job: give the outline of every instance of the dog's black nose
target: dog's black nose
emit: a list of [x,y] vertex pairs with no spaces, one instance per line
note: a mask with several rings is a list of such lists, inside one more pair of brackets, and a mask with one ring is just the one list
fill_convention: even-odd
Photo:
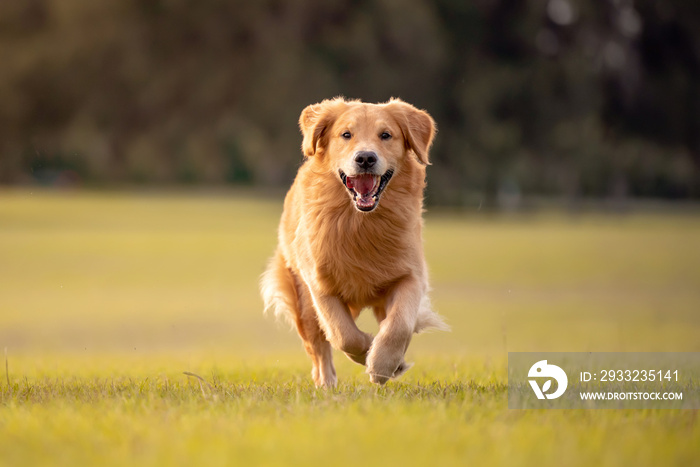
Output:
[[360,168],[365,170],[371,168],[377,161],[377,156],[375,152],[371,151],[360,151],[356,153],[355,160],[356,163]]

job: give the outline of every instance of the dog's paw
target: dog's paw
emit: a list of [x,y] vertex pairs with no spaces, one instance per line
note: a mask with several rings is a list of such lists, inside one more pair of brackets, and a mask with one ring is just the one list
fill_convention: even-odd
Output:
[[370,369],[366,370],[370,377],[370,381],[373,383],[383,385],[391,379],[395,379],[401,376],[409,370],[413,365],[413,363],[409,363],[402,361],[398,366],[392,373],[391,375],[385,374],[381,374],[373,371]]
[[330,375],[321,375],[314,378],[314,382],[316,387],[325,389],[337,387],[337,377],[334,373]]
[[358,355],[349,353],[345,353],[345,354],[348,358],[354,362],[364,366],[366,363],[367,356],[367,352]]
[[384,375],[381,375],[373,373],[369,373],[370,378],[370,382],[374,383],[375,384],[384,385],[390,378]]
[[404,361],[397,368],[392,376],[392,379],[395,379],[401,376],[407,372],[408,370],[414,366],[413,362],[408,363]]
[[347,338],[342,340],[341,341],[337,348],[344,352],[347,357],[356,363],[366,366],[367,356],[373,342],[374,336],[368,333],[359,331],[355,334],[354,339]]

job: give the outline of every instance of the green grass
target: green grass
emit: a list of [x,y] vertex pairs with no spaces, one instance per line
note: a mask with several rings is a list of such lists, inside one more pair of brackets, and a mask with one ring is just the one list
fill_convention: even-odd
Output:
[[[405,377],[380,389],[369,384],[361,368],[336,354],[339,388],[328,392],[312,388],[309,363],[294,332],[262,316],[256,281],[274,247],[281,199],[261,199],[244,194],[47,192],[22,190],[0,192],[0,352],[7,346],[10,384],[0,366],[0,465],[260,465],[329,463],[333,465],[568,465],[572,466],[665,465],[700,465],[700,424],[697,411],[627,410],[514,411],[507,409],[507,351],[700,351],[700,215],[565,216],[553,213],[505,217],[428,214],[424,244],[432,276],[434,306],[450,323],[454,331],[415,337],[407,358],[417,364]],[[360,318],[362,328],[376,329],[369,316]],[[182,372],[200,374],[205,383]]]

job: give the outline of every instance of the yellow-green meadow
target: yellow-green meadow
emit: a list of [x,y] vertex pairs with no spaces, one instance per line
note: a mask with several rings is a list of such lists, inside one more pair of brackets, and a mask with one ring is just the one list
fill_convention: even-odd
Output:
[[[295,333],[263,314],[256,282],[275,246],[281,196],[260,197],[248,192],[162,192],[0,190],[0,442],[0,465],[205,465],[209,466],[317,464],[342,465],[546,465],[589,466],[700,465],[700,419],[694,410],[508,410],[507,405],[507,351],[700,351],[700,215],[691,213],[599,214],[533,213],[507,216],[427,212],[424,243],[432,279],[434,308],[452,325],[452,332],[415,336],[406,358],[416,365],[401,379],[379,389],[370,384],[362,368],[336,353],[339,387],[332,391],[315,390],[310,380],[310,365]],[[377,330],[370,316],[361,316],[361,328]]]

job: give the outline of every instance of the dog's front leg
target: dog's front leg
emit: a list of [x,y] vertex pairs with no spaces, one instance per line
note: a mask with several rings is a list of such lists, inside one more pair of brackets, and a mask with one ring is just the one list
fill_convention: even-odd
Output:
[[347,306],[340,301],[337,297],[326,295],[320,295],[312,294],[314,305],[316,309],[320,324],[327,338],[334,347],[342,351],[351,359],[360,364],[365,365],[367,354],[373,339],[371,335],[363,332],[357,327],[353,319]]
[[385,384],[390,378],[399,376],[409,369],[410,365],[404,361],[404,356],[414,332],[420,304],[425,288],[419,280],[414,277],[407,277],[398,283],[389,295],[386,306],[386,318],[380,322],[380,330],[375,338],[367,358],[367,372],[370,376],[371,383]]

